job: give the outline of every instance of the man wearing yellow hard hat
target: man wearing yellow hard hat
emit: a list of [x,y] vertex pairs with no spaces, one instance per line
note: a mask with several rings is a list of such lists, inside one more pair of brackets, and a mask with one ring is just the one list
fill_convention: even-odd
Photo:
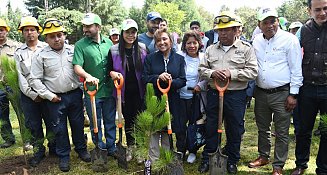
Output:
[[240,153],[241,137],[245,130],[244,127],[244,116],[246,105],[246,90],[248,82],[255,79],[257,75],[257,60],[253,49],[249,43],[237,39],[238,27],[242,24],[237,20],[237,16],[230,12],[223,12],[218,16],[216,18],[216,28],[217,28],[220,40],[215,44],[210,46],[206,49],[204,61],[200,63],[199,70],[200,76],[208,80],[209,89],[207,93],[207,111],[206,138],[206,144],[204,148],[202,161],[198,169],[202,173],[209,171],[209,158],[208,153],[213,153],[217,150],[218,140],[217,126],[218,120],[218,108],[219,104],[218,99],[218,94],[214,81],[220,82],[224,84],[229,81],[227,92],[224,96],[223,113],[227,140],[224,153],[228,156],[227,165],[227,171],[233,174],[237,174],[237,164],[240,159]]
[[67,126],[67,117],[69,121],[72,134],[72,138],[75,148],[75,150],[82,161],[87,162],[91,161],[90,155],[87,151],[87,147],[84,136],[84,122],[82,92],[79,85],[79,79],[74,71],[72,62],[74,50],[71,46],[64,43],[66,36],[65,29],[62,22],[53,18],[51,18],[45,21],[42,34],[45,35],[45,41],[49,44],[39,52],[33,59],[31,70],[31,85],[33,89],[37,91],[39,96],[45,100],[46,109],[48,110],[47,115],[51,121],[55,135],[56,143],[56,153],[59,158],[59,169],[64,172],[70,171],[70,150],[71,150]]
[[[0,118],[1,126],[0,130],[1,136],[5,142],[1,144],[0,143],[0,148],[7,148],[15,144],[15,137],[12,131],[12,128],[9,117],[9,101],[7,97],[6,92],[2,90],[0,90],[0,110],[3,112],[0,112]],[[10,27],[7,25],[6,21],[0,18],[0,56],[4,55],[7,56],[11,57],[13,56],[15,51],[20,44],[7,38],[8,32],[10,31]],[[0,69],[0,82],[2,83],[4,79],[4,76]],[[6,86],[6,91],[10,93],[11,90],[9,86]]]
[[25,118],[26,127],[30,130],[32,136],[30,141],[34,148],[34,154],[32,158],[27,162],[33,167],[37,166],[45,156],[44,137],[42,123],[42,118],[45,122],[49,149],[49,155],[56,155],[55,149],[55,145],[54,136],[51,137],[51,132],[53,136],[53,133],[51,123],[45,112],[44,101],[38,94],[31,86],[29,82],[31,78],[30,72],[32,61],[33,55],[48,45],[47,44],[38,40],[38,37],[42,31],[42,28],[37,21],[37,19],[31,16],[22,17],[17,30],[22,33],[25,43],[16,50],[14,57],[16,62],[18,74],[19,83],[19,87],[21,91],[21,105]]

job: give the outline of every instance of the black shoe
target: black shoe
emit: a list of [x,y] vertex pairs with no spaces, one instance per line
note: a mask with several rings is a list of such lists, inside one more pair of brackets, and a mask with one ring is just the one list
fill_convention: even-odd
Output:
[[82,161],[87,162],[91,162],[91,155],[86,151],[84,152],[79,154],[79,157]]
[[59,164],[59,169],[64,172],[68,172],[70,170],[69,159],[70,158],[66,159],[68,158],[61,158]]
[[232,163],[227,163],[227,169],[228,173],[232,174],[236,174],[238,170],[237,167],[237,165]]
[[50,149],[49,154],[49,156],[53,157],[57,157],[56,151],[51,151]]
[[28,160],[30,166],[35,167],[44,159],[45,155],[44,154],[42,155],[36,155],[30,159],[29,158],[29,162]]
[[115,152],[108,152],[107,156],[114,157],[112,158],[117,159],[118,158],[117,151],[113,151]]
[[1,143],[0,148],[8,148],[15,144],[15,141],[5,141],[6,142],[2,144]]
[[198,168],[198,171],[201,173],[205,173],[209,171],[209,162],[203,162],[203,160]]

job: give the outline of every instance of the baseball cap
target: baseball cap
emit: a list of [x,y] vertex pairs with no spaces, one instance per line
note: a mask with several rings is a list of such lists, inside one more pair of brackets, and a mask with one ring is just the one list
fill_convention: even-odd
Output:
[[289,29],[291,29],[299,27],[299,28],[303,26],[303,24],[301,22],[297,21],[296,22],[292,22],[289,27]]
[[278,17],[278,15],[277,11],[273,9],[268,7],[263,7],[265,8],[261,8],[258,12],[257,15],[257,19],[260,21],[264,20],[266,18],[271,16],[276,17]]
[[110,28],[109,34],[110,36],[116,34],[118,34],[119,36],[120,33],[118,29],[116,28],[112,28],[111,30]]
[[146,20],[149,21],[149,20],[154,21],[152,20],[158,19],[162,20],[162,18],[160,14],[161,13],[155,12],[149,12],[147,15],[147,16]]
[[85,14],[85,15],[82,21],[81,20],[82,24],[88,25],[95,24],[102,25],[102,24],[101,20],[99,16],[93,13],[89,13]]
[[126,31],[127,30],[131,28],[136,28],[134,29],[138,30],[138,26],[136,22],[132,19],[127,19],[123,21],[122,24],[122,30]]

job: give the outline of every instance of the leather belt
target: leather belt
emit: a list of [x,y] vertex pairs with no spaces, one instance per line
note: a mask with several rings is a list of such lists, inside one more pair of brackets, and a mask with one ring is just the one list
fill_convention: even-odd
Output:
[[274,88],[268,89],[261,88],[257,86],[255,87],[266,93],[271,94],[282,91],[287,91],[289,88],[290,84],[289,83],[285,84],[285,85]]

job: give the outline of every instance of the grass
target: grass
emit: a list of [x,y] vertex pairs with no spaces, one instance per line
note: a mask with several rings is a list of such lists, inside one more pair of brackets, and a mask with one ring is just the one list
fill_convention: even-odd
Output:
[[[260,168],[254,169],[247,168],[247,164],[258,156],[257,149],[257,129],[254,118],[253,107],[247,110],[245,118],[246,124],[246,132],[245,132],[241,147],[241,159],[238,165],[239,175],[247,175],[251,174],[260,175],[266,175],[271,174],[272,170],[271,164]],[[58,164],[51,164],[48,168],[49,170],[47,174],[52,175],[52,174],[83,175],[96,174],[91,169],[91,164],[89,163],[82,162],[74,151],[71,151],[71,170],[67,173],[62,173],[58,168]],[[11,107],[11,114],[10,116],[13,128],[13,131],[16,137],[17,144],[12,147],[5,149],[0,149],[0,162],[2,162],[10,157],[22,155],[22,142],[20,137],[18,123],[17,119]],[[127,172],[117,167],[117,161],[110,158],[108,164],[109,168],[109,172],[105,174],[113,175],[136,174],[135,172],[138,170],[142,170],[143,166],[138,166],[135,161],[129,163],[129,169]],[[295,158],[294,151],[295,147],[293,126],[291,126],[290,132],[289,156],[284,169],[284,174],[289,175],[294,167],[295,169]],[[315,174],[315,167],[316,169],[315,159],[318,151],[319,143],[319,137],[313,136],[311,147],[311,153],[308,171],[307,169],[306,174]],[[184,169],[186,175],[196,175],[200,174],[197,170],[200,160],[201,155],[199,150],[197,157],[197,161],[193,164],[189,164],[184,161]],[[92,150],[94,146],[90,139],[89,139],[88,144],[88,150]],[[88,138],[90,138],[89,128],[85,128],[85,133],[88,133]],[[0,144],[4,141],[0,138]],[[273,149],[270,154],[273,156]],[[28,156],[32,156],[31,151]],[[274,136],[272,142],[274,144]],[[317,121],[320,119],[317,117]],[[316,126],[318,123],[316,121]],[[224,139],[226,137],[223,135]]]

